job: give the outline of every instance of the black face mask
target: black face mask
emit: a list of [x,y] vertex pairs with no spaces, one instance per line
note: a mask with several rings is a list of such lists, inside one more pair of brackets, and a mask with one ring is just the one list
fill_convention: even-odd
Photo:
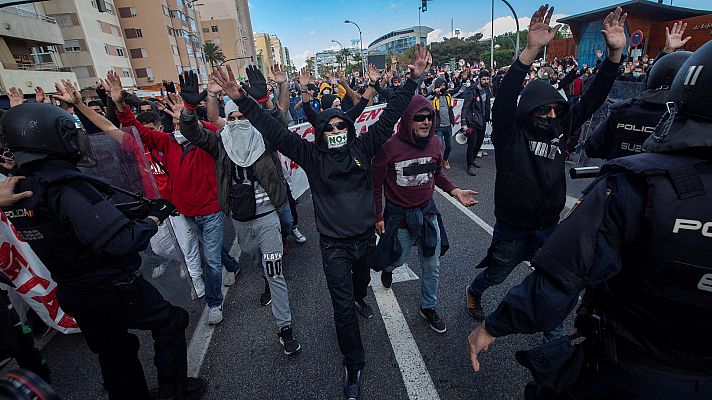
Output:
[[560,122],[558,118],[553,118],[539,117],[534,116],[530,117],[532,128],[542,133],[555,136],[559,136],[563,131],[563,127]]
[[413,134],[414,138],[414,143],[417,147],[424,148],[428,145],[429,142],[431,137],[430,135],[426,137],[421,137],[416,134]]

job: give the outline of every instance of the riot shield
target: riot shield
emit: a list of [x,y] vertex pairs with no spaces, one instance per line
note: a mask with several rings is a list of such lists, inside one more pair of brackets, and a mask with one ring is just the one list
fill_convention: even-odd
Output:
[[[115,193],[110,200],[131,219],[142,219],[146,217],[151,200],[161,197],[143,145],[135,128],[129,127],[122,130],[115,130],[88,135],[95,161],[91,166],[79,168],[86,174],[99,179],[113,186]],[[176,237],[176,231],[171,217],[161,224],[157,233],[151,240],[151,246],[141,253],[142,263],[140,270],[143,277],[158,289],[161,294],[170,302],[191,311],[197,310],[199,306],[183,253]]]

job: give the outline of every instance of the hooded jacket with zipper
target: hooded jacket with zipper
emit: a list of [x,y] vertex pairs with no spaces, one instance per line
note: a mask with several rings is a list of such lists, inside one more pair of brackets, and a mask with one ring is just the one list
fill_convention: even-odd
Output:
[[336,109],[328,109],[319,114],[320,120],[328,122],[331,118],[339,117],[348,123],[348,142],[342,149],[328,149],[324,136],[325,123],[321,122],[315,128],[315,142],[309,142],[296,135],[268,116],[254,100],[246,97],[236,102],[240,110],[265,137],[278,148],[280,152],[299,164],[306,172],[312,193],[315,212],[317,229],[322,236],[335,239],[345,240],[366,238],[374,235],[375,217],[373,190],[371,172],[371,159],[392,134],[394,126],[414,95],[417,85],[415,81],[409,81],[396,93],[382,113],[378,121],[369,127],[368,131],[357,137],[353,121],[343,111]]
[[[569,110],[567,101],[546,81],[538,79],[531,81],[523,91],[518,106],[517,99],[523,81],[530,68],[517,60],[509,69],[501,83],[492,110],[493,131],[492,136],[496,156],[495,215],[498,220],[522,229],[534,229],[552,226],[558,222],[560,214],[564,207],[566,194],[564,167],[564,157],[561,150],[569,135],[576,131],[604,102],[613,84],[619,64],[607,60],[603,62],[597,78],[578,103]],[[533,117],[535,108],[557,102],[566,110],[554,119]],[[516,109],[514,119],[511,112]],[[535,127],[535,121],[540,125]]]
[[[440,107],[442,106],[440,96],[439,94],[435,94],[432,100],[432,105],[435,112],[434,126],[437,128],[440,127],[441,118],[440,115]],[[452,105],[453,103],[451,95],[448,93],[443,97],[446,97],[447,104],[450,123],[451,126],[454,126],[455,122],[455,118]]]
[[[231,214],[228,192],[232,184],[234,163],[227,154],[220,136],[204,128],[199,127],[196,113],[181,113],[180,124],[180,131],[188,140],[211,155],[214,159],[218,186],[217,197],[223,211],[227,216]],[[281,209],[287,199],[287,194],[285,184],[280,174],[268,148],[252,165],[257,182],[264,188],[276,209]]]
[[481,130],[486,128],[486,123],[490,121],[490,112],[491,94],[488,87],[480,89],[478,84],[474,84],[465,91],[463,108],[462,109],[462,118],[465,125],[474,129]]

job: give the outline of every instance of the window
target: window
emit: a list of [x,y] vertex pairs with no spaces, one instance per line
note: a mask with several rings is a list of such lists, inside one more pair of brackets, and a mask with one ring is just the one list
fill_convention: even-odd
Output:
[[179,55],[179,50],[177,46],[175,45],[170,46],[172,47],[172,51],[174,55]]
[[170,36],[174,36],[174,32],[173,28],[169,27],[167,27],[168,35]]
[[175,67],[177,67],[177,71],[179,75],[182,74],[183,70],[182,66],[178,65]]
[[72,70],[75,74],[78,79],[82,79],[89,78],[94,76],[93,68],[89,66],[81,66],[79,67],[73,67],[71,68]]
[[209,33],[210,31],[210,29],[208,28],[203,28],[202,31],[204,33]]
[[59,14],[53,16],[56,20],[58,25],[61,27],[68,27],[77,26],[78,24],[78,20],[76,14]]
[[137,38],[142,37],[142,34],[141,29],[135,28],[130,28],[124,30],[126,37],[127,38]]
[[135,74],[137,78],[147,78],[153,80],[153,75],[152,70],[149,66],[149,68],[138,68],[135,70]]
[[116,36],[121,36],[120,28],[114,25],[111,25],[111,33]]
[[111,55],[110,46],[108,44],[104,44],[104,48],[107,55]]
[[80,52],[81,50],[81,45],[79,40],[66,40],[64,46],[65,53],[66,52]]
[[131,77],[130,70],[128,69],[124,69],[123,72],[123,77],[131,78],[129,77]]
[[211,31],[214,32],[218,32],[218,26],[211,26]]
[[165,16],[169,16],[169,17],[171,16],[170,11],[170,9],[164,5],[162,5],[163,12]]
[[136,8],[134,7],[122,7],[118,9],[120,17],[123,18],[127,18],[136,17],[137,15]]
[[125,52],[123,48],[119,47],[116,48],[117,56],[124,57],[125,57]]

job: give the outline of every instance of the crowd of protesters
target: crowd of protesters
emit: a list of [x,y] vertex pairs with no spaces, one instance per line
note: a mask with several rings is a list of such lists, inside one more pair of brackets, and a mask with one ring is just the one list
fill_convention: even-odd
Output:
[[[138,134],[161,198],[173,205],[180,215],[165,216],[172,225],[195,291],[208,307],[207,324],[216,325],[223,321],[223,287],[232,285],[241,268],[222,235],[225,223],[234,225],[237,246],[261,266],[264,286],[259,304],[271,307],[284,353],[290,355],[302,350],[293,328],[284,255],[290,242],[305,243],[308,239],[300,232],[297,203],[281,165],[278,151],[298,164],[306,174],[310,186],[324,272],[331,299],[338,344],[343,356],[345,397],[358,398],[361,373],[366,362],[357,316],[369,319],[374,313],[367,299],[371,268],[380,272],[383,287],[391,288],[394,270],[405,262],[413,246],[418,247],[422,271],[420,314],[434,332],[446,333],[447,325],[437,312],[441,257],[450,247],[444,222],[432,198],[436,186],[466,207],[474,206],[476,192],[457,187],[447,176],[455,134],[466,136],[466,172],[476,177],[488,124],[494,123],[492,138],[496,151],[495,226],[491,245],[478,267],[486,267],[466,288],[467,309],[476,320],[485,320],[482,297],[487,289],[501,283],[519,263],[530,259],[557,227],[565,198],[563,145],[604,102],[615,80],[642,82],[656,61],[644,56],[626,64],[622,52],[627,40],[622,29],[626,17],[619,8],[607,17],[603,31],[608,51],[598,51],[596,66],[580,65],[573,56],[549,62],[536,58],[557,31],[548,27],[553,9],[543,5],[532,18],[527,47],[512,65],[490,71],[479,61],[456,70],[434,67],[426,46],[416,45],[411,65],[399,65],[394,60],[383,72],[370,65],[364,75],[339,71],[318,78],[304,68],[291,77],[278,65],[265,77],[255,65],[247,67],[247,80],[239,85],[231,68],[215,67],[207,85],[201,86],[194,71],[179,75],[179,85],[166,81],[163,96],[141,99],[123,88],[119,76],[112,71],[96,87],[97,98],[83,99],[76,85],[66,81],[56,84],[51,96],[37,86],[34,102],[52,104],[63,109],[91,135],[127,127]],[[132,391],[129,378],[108,377],[116,353],[94,336],[92,350],[98,353],[111,399]],[[354,124],[367,106],[386,105],[378,121],[357,134]],[[161,398],[200,398],[205,385],[193,380]],[[547,342],[564,337],[561,319],[552,318],[543,329]],[[5,151],[2,164],[7,175],[31,161]],[[290,132],[290,126],[307,122],[313,126],[316,138],[311,143]],[[28,107],[20,89],[8,89],[11,110]],[[462,99],[461,132],[455,132],[454,99]],[[504,334],[510,326],[492,319],[491,332]],[[79,324],[89,327],[87,312],[78,307]],[[163,263],[153,270],[153,279],[167,272]]]

